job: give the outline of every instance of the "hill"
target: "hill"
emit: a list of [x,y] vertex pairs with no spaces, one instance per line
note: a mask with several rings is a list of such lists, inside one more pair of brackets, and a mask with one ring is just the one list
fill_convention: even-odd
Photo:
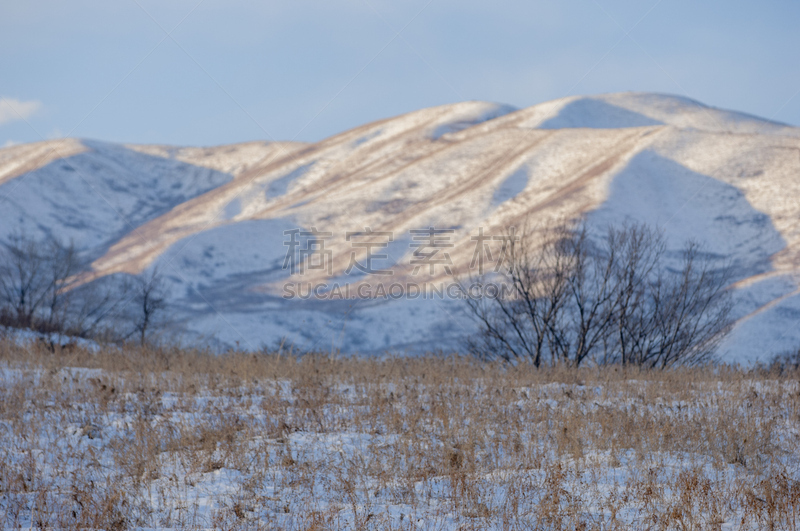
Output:
[[[735,112],[719,110],[685,98],[657,94],[625,93],[586,97],[570,97],[519,110],[493,103],[466,102],[421,110],[361,126],[312,144],[258,142],[209,148],[125,145],[69,138],[0,149],[0,238],[17,229],[71,239],[93,261],[91,275],[134,274],[156,266],[170,279],[176,316],[191,334],[253,349],[284,338],[302,348],[336,348],[362,352],[447,347],[473,330],[458,300],[421,298],[285,299],[285,287],[323,284],[348,286],[443,281],[446,251],[453,268],[465,272],[474,257],[476,234],[498,235],[507,227],[583,215],[596,226],[632,219],[663,227],[671,250],[677,251],[689,237],[705,242],[713,258],[732,263],[736,272],[737,325],[722,349],[726,360],[752,362],[800,345],[800,294],[796,280],[800,259],[800,129]],[[434,273],[415,264],[417,246],[430,226],[439,231],[449,247],[440,248]],[[294,229],[300,251],[316,240],[325,252],[322,267],[285,268]],[[366,275],[355,266],[364,264],[368,245],[387,258],[374,260],[373,270],[391,270],[392,276]]]

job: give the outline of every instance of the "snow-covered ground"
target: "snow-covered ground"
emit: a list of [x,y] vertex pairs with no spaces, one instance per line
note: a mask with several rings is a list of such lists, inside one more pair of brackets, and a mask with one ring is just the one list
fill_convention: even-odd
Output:
[[[726,361],[751,363],[800,346],[800,293],[796,275],[800,256],[800,130],[744,114],[712,108],[685,98],[658,94],[622,93],[561,99],[520,110],[485,102],[466,102],[421,110],[359,127],[313,144],[258,142],[212,148],[118,145],[94,141],[54,141],[0,149],[0,237],[20,228],[34,235],[49,233],[72,240],[87,254],[97,275],[140,272],[158,266],[172,285],[174,317],[195,337],[213,337],[225,344],[259,348],[285,339],[301,348],[330,348],[361,352],[412,351],[451,346],[474,330],[455,300],[284,300],[285,284],[374,284],[443,282],[444,267],[414,272],[414,229],[448,229],[450,261],[462,272],[470,268],[478,232],[497,236],[507,227],[584,215],[598,225],[633,219],[663,228],[673,251],[690,238],[704,242],[719,260],[732,262],[737,269],[737,326],[720,351]],[[325,267],[292,272],[284,269],[292,229],[324,232]],[[393,277],[363,276],[351,268],[354,259],[363,264],[367,250],[356,241],[389,244],[373,251],[388,254],[378,269],[392,269]],[[369,230],[392,235],[348,238],[347,233]],[[304,250],[313,236],[299,238]]]
[[727,371],[623,373],[617,368],[594,371],[540,371],[526,366],[480,365],[471,360],[448,358],[343,359],[241,354],[218,357],[191,353],[73,352],[70,357],[24,352],[0,342],[0,523],[4,528],[167,529],[544,529],[796,529],[800,512],[800,391],[796,377]]

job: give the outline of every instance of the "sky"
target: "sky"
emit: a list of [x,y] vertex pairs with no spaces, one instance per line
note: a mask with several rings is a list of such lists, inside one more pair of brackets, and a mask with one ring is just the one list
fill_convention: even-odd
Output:
[[67,136],[119,142],[189,145],[214,145],[254,140],[316,141],[364,123],[426,107],[467,100],[484,100],[524,107],[565,96],[627,91],[649,91],[687,96],[712,106],[741,111],[800,127],[800,2],[775,0],[771,2],[662,0],[483,0],[113,0],[0,0],[0,146]]

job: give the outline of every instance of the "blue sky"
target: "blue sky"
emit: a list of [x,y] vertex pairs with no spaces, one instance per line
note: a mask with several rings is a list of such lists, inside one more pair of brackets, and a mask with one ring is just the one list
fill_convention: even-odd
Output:
[[215,0],[0,0],[0,117],[0,146],[68,135],[112,141],[190,145],[210,145],[253,140],[317,140],[360,124],[429,106],[465,100],[489,100],[523,107],[564,96],[633,90],[680,94],[716,106],[750,113],[800,126],[800,2],[567,0],[553,1],[515,0],[296,0],[274,1]]

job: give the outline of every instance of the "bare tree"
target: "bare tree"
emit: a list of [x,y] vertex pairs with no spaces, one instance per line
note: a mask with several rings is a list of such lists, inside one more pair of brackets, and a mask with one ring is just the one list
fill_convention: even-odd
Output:
[[552,346],[554,356],[559,362],[577,366],[594,355],[603,344],[613,323],[616,293],[616,272],[619,266],[619,255],[617,247],[607,240],[607,245],[597,245],[589,236],[587,226],[583,223],[573,230],[565,230],[565,235],[556,242],[555,252],[563,256],[562,262],[565,268],[560,274],[566,278],[567,288],[563,316],[554,325]]
[[83,268],[73,242],[66,245],[54,238],[49,238],[43,246],[44,256],[46,264],[47,282],[48,288],[45,302],[47,306],[45,312],[43,324],[47,331],[65,332],[70,327],[74,317],[72,310],[72,288],[76,281],[76,275]]
[[727,287],[731,281],[731,269],[725,264],[720,265],[704,257],[702,245],[694,241],[687,242],[681,253],[678,265],[673,270],[665,266],[667,253],[663,235],[643,225],[629,225],[611,232],[610,242],[618,247],[623,260],[619,266],[614,334],[610,339],[617,355],[611,359],[626,364],[663,368],[677,364],[697,364],[708,361],[731,326],[732,299]]
[[145,346],[148,341],[148,335],[158,325],[163,324],[161,317],[166,307],[166,289],[164,281],[157,268],[153,268],[149,273],[144,273],[136,278],[134,282],[136,314],[134,322],[134,332],[138,336],[140,345]]
[[68,317],[69,297],[70,284],[74,281],[74,275],[81,269],[77,253],[73,244],[66,245],[52,236],[39,242],[23,233],[14,233],[7,240],[0,251],[0,303],[6,323],[15,326],[29,328],[45,331],[61,331]]
[[15,326],[26,327],[30,326],[39,307],[46,297],[47,287],[44,261],[35,242],[22,233],[13,233],[4,244],[0,261],[0,300],[2,304],[4,321]]
[[709,360],[721,340],[733,325],[729,317],[732,309],[732,300],[729,292],[726,288],[731,279],[729,268],[714,268],[712,262],[703,258],[702,246],[695,242],[689,242],[683,251],[681,269],[675,272],[661,273],[657,278],[655,285],[650,287],[649,313],[654,331],[648,348],[635,351],[637,364],[663,368],[677,364],[697,364]]
[[[126,320],[141,322],[121,312],[122,308],[132,297],[131,283],[108,277],[84,283],[80,275],[88,269],[88,263],[82,260],[73,244],[65,244],[53,237],[37,240],[23,233],[14,233],[0,247],[0,322],[10,327],[27,328],[42,333],[109,340],[119,340]],[[154,295],[148,295],[148,310],[151,314],[157,305],[152,300]],[[151,315],[147,320],[146,328],[152,324]]]
[[115,275],[111,275],[74,287],[70,293],[69,317],[66,328],[66,333],[78,337],[90,338],[106,342],[116,342],[124,340],[126,335],[125,330],[130,329],[130,323],[135,320],[124,310],[134,297],[132,282],[127,279],[120,279]]
[[619,228],[609,228],[607,235],[607,245],[618,249],[619,256],[615,274],[616,292],[613,334],[606,338],[604,362],[617,362],[641,365],[645,361],[640,352],[644,341],[653,337],[653,328],[657,321],[653,298],[660,285],[658,280],[666,247],[662,234],[644,225],[634,225],[626,224]]
[[534,232],[527,229],[506,256],[500,280],[508,289],[508,296],[489,299],[468,298],[469,309],[481,326],[481,335],[471,343],[471,348],[480,355],[514,359],[528,358],[537,366],[544,363],[563,363],[577,367],[588,360],[600,363],[618,362],[653,367],[698,363],[708,360],[730,326],[731,298],[726,288],[730,280],[727,267],[717,267],[703,255],[701,246],[694,242],[686,243],[677,269],[668,269],[665,240],[659,232],[644,225],[629,224],[609,228],[602,237],[591,237],[586,223],[579,223],[571,228],[565,226]]
[[[465,299],[472,313],[482,327],[483,332],[479,337],[468,340],[470,349],[486,358],[499,357],[506,360],[527,358],[537,367],[548,361],[543,358],[549,346],[558,337],[556,323],[560,321],[564,308],[568,286],[566,272],[570,269],[568,256],[557,251],[559,240],[565,235],[561,229],[543,232],[543,243],[535,243],[527,226],[519,237],[513,227],[506,232],[505,239],[509,244],[504,264],[502,292],[490,299],[481,297]],[[486,280],[472,278],[473,282]]]

